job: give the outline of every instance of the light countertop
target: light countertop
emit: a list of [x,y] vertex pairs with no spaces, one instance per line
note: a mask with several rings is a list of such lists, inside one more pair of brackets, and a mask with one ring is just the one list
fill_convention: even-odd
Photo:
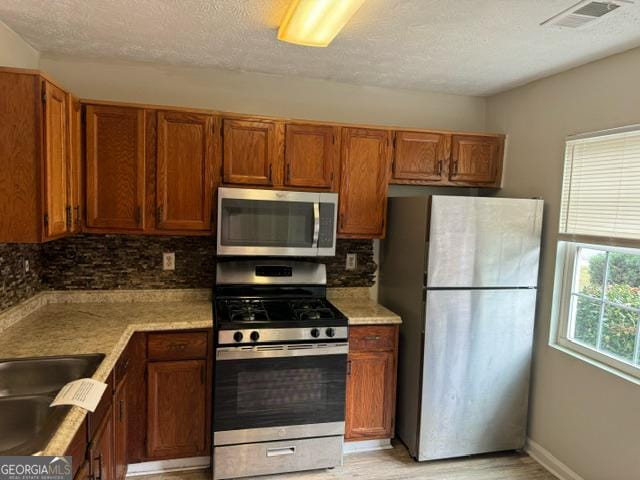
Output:
[[368,293],[368,288],[342,288],[328,289],[327,293],[327,297],[331,303],[347,316],[350,325],[368,325],[391,324],[398,324],[402,323],[401,317],[379,304],[369,298]]

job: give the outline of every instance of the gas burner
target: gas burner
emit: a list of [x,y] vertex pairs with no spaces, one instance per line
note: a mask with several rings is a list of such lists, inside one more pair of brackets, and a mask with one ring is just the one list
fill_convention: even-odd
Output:
[[326,304],[322,300],[316,299],[303,299],[299,300],[292,300],[290,303],[292,310],[314,310],[326,308]]
[[227,300],[227,307],[229,315],[229,319],[232,321],[248,322],[255,321],[269,321],[269,316],[261,300]]
[[330,309],[326,308],[319,308],[315,309],[298,309],[294,310],[295,317],[299,320],[308,320],[327,319],[331,319],[336,318],[334,314]]

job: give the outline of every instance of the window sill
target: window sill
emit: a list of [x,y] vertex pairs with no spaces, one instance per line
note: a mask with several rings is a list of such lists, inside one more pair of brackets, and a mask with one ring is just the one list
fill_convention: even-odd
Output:
[[634,376],[590,357],[580,353],[568,347],[561,345],[556,342],[550,342],[549,346],[574,358],[582,361],[616,376],[636,385],[640,386],[640,378]]

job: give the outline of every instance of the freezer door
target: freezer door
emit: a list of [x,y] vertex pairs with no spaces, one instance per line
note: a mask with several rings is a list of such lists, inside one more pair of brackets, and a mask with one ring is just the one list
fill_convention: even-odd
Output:
[[427,286],[431,288],[465,287],[502,287],[537,286],[543,200],[441,196],[433,196],[430,223]]
[[487,452],[517,449],[524,447],[527,420],[529,380],[536,295],[536,289],[498,290],[469,290],[429,291],[427,295],[426,319],[418,460],[430,460],[456,457]]

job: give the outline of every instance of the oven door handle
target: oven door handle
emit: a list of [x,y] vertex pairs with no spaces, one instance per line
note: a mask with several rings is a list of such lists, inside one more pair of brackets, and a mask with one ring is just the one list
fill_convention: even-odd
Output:
[[315,202],[313,205],[314,215],[314,222],[313,233],[312,248],[317,248],[319,239],[320,227],[320,215],[319,202]]
[[216,349],[216,361],[251,359],[256,359],[285,357],[308,356],[343,355],[347,355],[349,350],[347,342],[338,344],[309,347],[305,346],[301,348],[294,345],[278,345],[259,347],[228,347]]

